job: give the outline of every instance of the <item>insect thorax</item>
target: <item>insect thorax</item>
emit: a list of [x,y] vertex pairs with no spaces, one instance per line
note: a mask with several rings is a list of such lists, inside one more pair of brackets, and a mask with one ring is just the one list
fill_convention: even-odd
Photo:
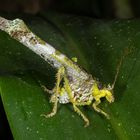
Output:
[[[88,101],[89,105],[92,101],[93,100],[92,91],[93,83],[95,82],[90,76],[89,78],[85,80],[86,79],[82,79],[78,77],[76,78],[77,77],[71,78],[73,77],[68,77],[70,89],[71,89],[72,100],[76,103],[81,104],[87,103]],[[71,102],[70,98],[65,85],[64,86],[61,90],[61,93],[59,97],[59,102],[64,104],[70,102]]]

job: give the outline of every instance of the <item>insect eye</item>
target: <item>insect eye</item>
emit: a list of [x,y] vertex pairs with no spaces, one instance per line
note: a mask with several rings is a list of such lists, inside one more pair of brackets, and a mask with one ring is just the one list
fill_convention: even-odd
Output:
[[98,89],[100,90],[103,89],[103,86],[100,82],[98,85]]

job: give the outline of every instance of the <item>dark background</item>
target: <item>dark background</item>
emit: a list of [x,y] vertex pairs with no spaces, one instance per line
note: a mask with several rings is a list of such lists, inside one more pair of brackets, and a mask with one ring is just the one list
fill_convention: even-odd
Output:
[[82,15],[88,16],[96,18],[126,18],[139,17],[140,15],[140,1],[138,0],[1,0],[0,3],[0,10],[1,12],[12,13],[16,12],[21,13],[33,14],[37,14],[40,12],[44,11],[48,11],[52,10],[54,11],[67,13],[71,14]]

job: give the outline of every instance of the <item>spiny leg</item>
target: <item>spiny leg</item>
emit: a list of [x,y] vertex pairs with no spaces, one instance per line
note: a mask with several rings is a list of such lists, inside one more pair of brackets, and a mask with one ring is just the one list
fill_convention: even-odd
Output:
[[42,85],[41,84],[41,88],[42,88],[44,92],[46,92],[50,94],[53,94],[55,92],[56,88],[56,86],[52,89],[48,89],[46,86]]
[[52,89],[48,89],[46,86],[41,83],[41,81],[38,81],[38,82],[40,86],[43,90],[45,92],[50,93],[48,94],[53,94],[55,92],[56,86]]
[[88,119],[80,110],[74,103],[73,105],[74,111],[80,115],[83,119],[85,122],[85,126],[84,124],[85,127],[89,126],[89,120]]
[[72,97],[73,97],[71,89],[69,85],[69,82],[66,76],[67,75],[64,75],[65,89],[67,92],[69,96],[70,100],[70,101],[73,105],[74,111],[80,115],[83,119],[85,122],[85,126],[86,128],[89,124],[89,121],[87,117],[81,112],[83,111],[79,111],[81,110],[76,106],[76,101],[74,101]]
[[100,100],[101,99],[97,100],[93,103],[92,108],[93,106],[94,110],[102,114],[108,119],[110,118],[108,114],[106,113],[101,109],[97,107],[101,102]]
[[51,96],[53,96],[53,101],[52,99],[51,97],[51,102],[52,100],[54,104],[53,107],[53,108],[51,112],[52,113],[46,114],[48,115],[43,114],[40,116],[43,116],[47,118],[49,118],[55,115],[57,111],[58,97],[57,96],[59,93],[59,88],[61,80],[64,74],[64,67],[61,67],[58,71],[58,73],[56,75],[56,80],[57,78],[56,84],[56,88],[55,93]]

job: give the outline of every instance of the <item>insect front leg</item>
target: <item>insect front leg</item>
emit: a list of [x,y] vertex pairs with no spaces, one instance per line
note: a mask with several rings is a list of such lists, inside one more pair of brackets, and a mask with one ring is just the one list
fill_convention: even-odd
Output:
[[65,89],[68,94],[68,95],[70,99],[70,101],[72,104],[75,112],[79,114],[85,122],[85,127],[89,126],[89,122],[88,118],[83,114],[85,113],[81,113],[83,112],[77,107],[77,103],[78,102],[74,101],[72,92],[70,87],[69,82],[66,76],[67,75],[64,75]]
[[109,115],[103,111],[103,110],[98,107],[97,106],[101,103],[100,99],[98,99],[93,103],[92,108],[93,106],[94,110],[102,114],[108,119],[109,119]]
[[56,75],[56,81],[57,79],[56,84],[56,85],[54,89],[55,89],[50,101],[54,103],[53,108],[51,112],[52,113],[46,114],[48,115],[43,114],[40,116],[43,116],[47,118],[49,118],[55,115],[57,111],[58,97],[59,92],[60,88],[59,85],[60,87],[60,83],[64,75],[65,70],[64,67],[61,67],[58,71]]

